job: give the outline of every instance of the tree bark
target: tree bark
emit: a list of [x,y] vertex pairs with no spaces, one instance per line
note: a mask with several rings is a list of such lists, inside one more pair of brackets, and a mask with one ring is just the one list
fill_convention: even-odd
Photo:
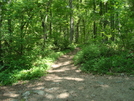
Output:
[[[93,31],[94,35],[93,38],[96,38],[97,32],[96,20],[95,22],[94,20],[93,25]],[[93,3],[93,10],[95,14],[96,8],[96,0],[94,0]]]
[[2,34],[2,24],[3,18],[2,20],[3,15],[2,11],[3,13],[2,4],[1,2],[0,4],[0,65],[3,65],[2,56],[3,58],[2,53],[2,40],[1,42]]
[[73,41],[74,31],[74,24],[73,15],[73,11],[72,0],[69,0],[70,10],[71,10],[70,13],[70,43],[74,42]]

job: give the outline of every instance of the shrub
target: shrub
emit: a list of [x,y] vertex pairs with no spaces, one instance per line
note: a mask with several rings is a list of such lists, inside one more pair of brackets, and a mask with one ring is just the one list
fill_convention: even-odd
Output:
[[[42,76],[46,74],[48,72],[46,72],[50,67],[53,62],[60,56],[70,51],[68,50],[69,51],[55,52],[53,50],[49,50],[48,54],[43,57],[40,55],[37,57],[36,58],[34,61],[28,61],[24,62],[26,61],[24,60],[28,58],[24,58],[20,60],[19,58],[18,61],[11,61],[12,65],[7,66],[7,68],[6,70],[5,67],[2,67],[1,65],[0,70],[3,72],[0,72],[0,86],[3,85],[7,85],[12,84],[18,81],[19,80],[29,80],[37,78]],[[13,64],[19,64],[14,67],[14,68],[12,67],[12,69],[10,69],[10,66],[14,66]],[[46,51],[44,51],[44,53],[45,55],[48,50]],[[25,67],[26,65],[27,63],[28,65],[29,66]],[[24,63],[25,65],[23,65]],[[5,69],[3,70],[3,68]]]
[[134,62],[134,57],[131,53],[130,55],[127,51],[119,51],[105,45],[104,45],[93,44],[86,47],[79,52],[78,52],[74,58],[75,64],[81,64],[81,68],[80,69],[85,72],[90,72],[100,74],[117,73],[133,73],[134,71],[134,65],[133,60]]

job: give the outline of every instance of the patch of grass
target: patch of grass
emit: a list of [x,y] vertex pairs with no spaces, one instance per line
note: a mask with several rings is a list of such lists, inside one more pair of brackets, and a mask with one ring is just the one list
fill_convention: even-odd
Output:
[[126,50],[126,51],[116,49],[118,48],[111,47],[108,45],[92,44],[84,48],[79,52],[78,52],[74,58],[75,64],[80,64],[81,66],[81,68],[80,69],[85,72],[90,72],[96,74],[108,74],[121,73],[125,73],[134,74],[134,53],[131,53]]

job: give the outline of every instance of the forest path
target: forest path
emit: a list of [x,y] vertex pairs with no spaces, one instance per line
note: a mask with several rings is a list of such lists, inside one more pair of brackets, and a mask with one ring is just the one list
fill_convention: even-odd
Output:
[[129,77],[124,75],[120,76],[103,76],[88,74],[83,73],[74,65],[72,60],[74,55],[79,50],[74,50],[74,51],[60,57],[52,66],[51,70],[49,70],[47,75],[42,77],[39,79],[28,82],[24,84],[20,83],[12,86],[8,86],[0,87],[0,101],[134,101],[134,88],[133,90],[134,84],[134,77]]

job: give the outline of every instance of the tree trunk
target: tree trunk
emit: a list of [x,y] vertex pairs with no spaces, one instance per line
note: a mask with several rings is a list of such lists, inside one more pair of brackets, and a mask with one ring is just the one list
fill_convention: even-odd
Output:
[[73,11],[72,0],[69,0],[70,10],[71,10],[70,15],[70,43],[74,42],[73,41],[74,31],[74,24],[73,15]]
[[8,31],[10,35],[9,44],[9,48],[8,46],[10,57],[12,53],[12,44],[11,46],[12,42],[12,32],[13,34],[12,29],[11,18],[9,16],[8,21]]
[[49,0],[48,5],[47,13],[48,11],[50,16],[49,23],[49,37],[52,37],[52,21],[50,20],[52,17],[52,12],[51,7],[53,0]]
[[114,5],[113,1],[112,0],[110,3],[111,8],[111,12],[112,12],[110,16],[110,21],[111,29],[111,33],[112,37],[111,40],[114,41],[114,33],[113,32],[115,28],[115,16],[113,4]]
[[75,42],[78,43],[79,41],[79,29],[80,17],[76,25],[76,29]]
[[[92,37],[96,38],[97,32],[96,20],[95,22],[94,20],[93,25],[93,30],[94,36]],[[94,0],[93,3],[93,10],[95,14],[96,8],[96,0]]]
[[[52,37],[52,21],[50,21],[49,31],[50,30],[50,37]],[[52,10],[50,9],[50,18],[52,18]],[[51,8],[51,7],[50,7]]]
[[86,31],[85,26],[86,28],[85,24],[85,20],[83,18],[83,34],[84,36],[83,41],[85,44],[86,40]]
[[3,65],[2,56],[3,58],[2,53],[2,40],[1,42],[2,36],[2,20],[3,22],[2,16],[3,18],[2,9],[2,4],[0,4],[0,16],[1,14],[0,19],[0,65]]

